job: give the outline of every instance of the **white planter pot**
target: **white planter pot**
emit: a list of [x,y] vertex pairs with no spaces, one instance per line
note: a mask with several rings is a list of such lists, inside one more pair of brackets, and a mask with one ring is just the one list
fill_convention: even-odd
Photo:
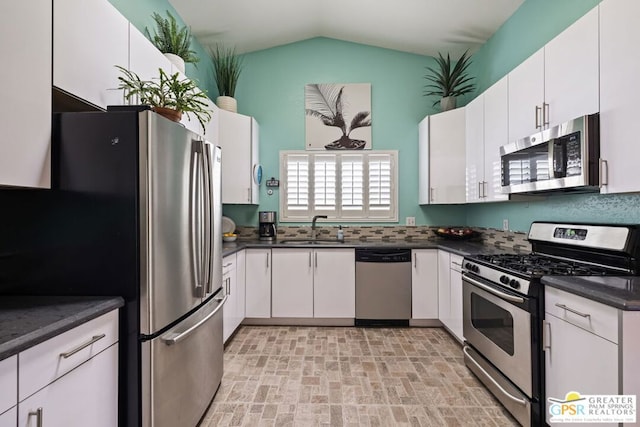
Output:
[[185,74],[185,63],[183,59],[179,56],[174,54],[169,53],[165,53],[164,55],[172,64],[176,66],[177,69],[184,74]]
[[448,97],[442,97],[440,101],[441,111],[446,111],[451,110],[456,108],[456,97],[450,96]]
[[233,112],[237,112],[237,102],[235,98],[227,96],[220,96],[216,99],[216,103],[219,108],[229,111]]

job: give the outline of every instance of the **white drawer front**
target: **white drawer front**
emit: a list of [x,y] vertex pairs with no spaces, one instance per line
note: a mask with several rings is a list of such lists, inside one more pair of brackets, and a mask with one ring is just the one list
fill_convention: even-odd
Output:
[[613,307],[551,287],[545,287],[545,311],[559,318],[617,344],[618,342],[618,310]]
[[[118,310],[114,310],[108,313],[37,345],[19,354],[20,371],[19,382],[19,401],[23,400],[37,391],[91,358],[114,343],[118,341]],[[71,355],[67,354],[93,341],[94,342]],[[66,352],[68,357],[63,357]]]
[[17,355],[15,355],[1,361],[0,362],[0,414],[17,404]]
[[223,275],[227,275],[230,271],[235,269],[236,257],[236,253],[223,257]]

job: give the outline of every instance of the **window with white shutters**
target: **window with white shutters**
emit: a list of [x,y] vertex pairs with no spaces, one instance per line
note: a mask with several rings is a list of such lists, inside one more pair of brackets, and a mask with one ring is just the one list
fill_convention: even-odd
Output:
[[326,153],[314,153],[295,151],[284,151],[280,153],[281,163],[281,181],[283,185],[280,200],[280,221],[308,221],[315,215],[327,215],[330,219],[356,221],[397,221],[397,151],[371,151],[349,151]]

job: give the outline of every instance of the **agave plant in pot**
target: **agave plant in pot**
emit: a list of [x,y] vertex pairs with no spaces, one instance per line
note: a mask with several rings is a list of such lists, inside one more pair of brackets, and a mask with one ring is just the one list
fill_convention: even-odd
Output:
[[237,102],[234,97],[237,83],[242,69],[243,63],[242,58],[236,55],[235,48],[226,48],[216,45],[215,49],[211,49],[211,54],[213,62],[217,88],[220,96],[216,99],[216,103],[220,108],[237,113]]
[[154,111],[173,121],[180,122],[183,113],[187,113],[188,119],[193,114],[201,125],[204,131],[206,123],[212,118],[206,103],[207,97],[195,84],[191,79],[180,79],[179,73],[168,75],[160,68],[158,78],[147,81],[142,79],[135,73],[120,66],[116,66],[123,75],[118,77],[120,84],[118,88],[124,90],[126,101],[133,100],[137,103],[151,106]]
[[176,18],[168,11],[166,10],[167,18],[162,17],[159,13],[154,12],[152,17],[156,25],[153,36],[145,26],[145,34],[150,41],[183,73],[185,73],[185,63],[191,63],[195,64],[200,61],[196,53],[191,48],[191,42],[192,38],[190,28],[185,26],[180,26],[177,22]]
[[449,53],[445,59],[440,52],[436,61],[437,67],[427,67],[429,73],[424,76],[430,83],[425,86],[425,96],[439,96],[433,104],[435,107],[439,102],[442,111],[447,111],[456,107],[456,97],[461,96],[474,91],[475,87],[472,76],[468,76],[467,70],[471,62],[471,58],[466,50],[453,66]]

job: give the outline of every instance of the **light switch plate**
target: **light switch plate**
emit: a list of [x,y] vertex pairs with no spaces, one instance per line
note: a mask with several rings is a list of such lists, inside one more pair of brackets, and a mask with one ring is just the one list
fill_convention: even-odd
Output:
[[414,226],[416,225],[415,221],[415,217],[406,217],[406,225],[409,226]]
[[502,227],[503,231],[508,231],[509,229],[509,220],[507,219],[503,219],[503,223]]

